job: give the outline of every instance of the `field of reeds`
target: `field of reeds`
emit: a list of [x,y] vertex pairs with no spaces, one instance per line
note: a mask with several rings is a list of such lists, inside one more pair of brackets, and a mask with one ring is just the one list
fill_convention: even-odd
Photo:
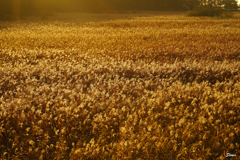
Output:
[[182,15],[153,16],[134,17],[127,19],[119,19],[96,22],[60,21],[0,22],[0,159],[10,159],[14,157],[20,159],[55,159],[60,160],[69,159],[73,160],[114,159],[118,160],[129,159],[143,160],[162,159],[225,159],[227,152],[240,156],[240,17],[228,19],[186,17]]

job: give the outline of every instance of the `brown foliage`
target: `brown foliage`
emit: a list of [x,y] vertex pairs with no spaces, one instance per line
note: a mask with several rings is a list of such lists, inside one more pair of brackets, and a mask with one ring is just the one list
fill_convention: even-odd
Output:
[[1,158],[14,157],[24,157],[32,159],[82,159],[193,159],[201,158],[206,159],[224,158],[227,152],[240,155],[240,72],[239,54],[240,48],[240,26],[237,19],[222,20],[203,18],[192,18],[179,16],[159,17],[145,17],[128,20],[119,20],[111,22],[101,22],[89,24],[55,22],[49,23],[28,23],[12,24],[12,27],[0,30],[0,146]]

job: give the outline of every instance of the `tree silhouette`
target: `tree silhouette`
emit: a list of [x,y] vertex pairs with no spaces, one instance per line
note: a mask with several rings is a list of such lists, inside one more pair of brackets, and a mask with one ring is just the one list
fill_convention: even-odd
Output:
[[227,10],[237,10],[238,8],[236,0],[0,0],[0,20],[5,20],[18,19],[23,16],[34,15],[39,15],[54,12],[70,12],[74,11],[89,12],[104,12],[108,10],[112,11],[119,10],[167,10],[171,11],[182,10],[191,10],[196,8],[200,6],[217,7],[221,8],[222,7]]

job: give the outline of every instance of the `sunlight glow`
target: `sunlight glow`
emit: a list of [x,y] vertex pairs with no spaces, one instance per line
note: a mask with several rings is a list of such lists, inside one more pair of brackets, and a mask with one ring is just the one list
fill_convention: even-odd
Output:
[[21,4],[21,0],[14,0],[12,4],[12,8],[13,14],[17,20],[20,18],[20,12],[21,12],[20,8]]

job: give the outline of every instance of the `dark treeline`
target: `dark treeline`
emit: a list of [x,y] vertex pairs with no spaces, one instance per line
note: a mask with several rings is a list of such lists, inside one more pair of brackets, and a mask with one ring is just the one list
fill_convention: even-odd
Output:
[[236,0],[0,0],[0,19],[16,19],[20,18],[24,16],[49,14],[55,12],[93,12],[97,13],[106,12],[116,11],[133,10],[131,11],[140,10],[158,10],[163,11],[169,10],[173,11],[180,10],[190,10],[202,5],[212,5],[219,6],[224,5],[225,7],[230,6],[236,6],[237,4]]

